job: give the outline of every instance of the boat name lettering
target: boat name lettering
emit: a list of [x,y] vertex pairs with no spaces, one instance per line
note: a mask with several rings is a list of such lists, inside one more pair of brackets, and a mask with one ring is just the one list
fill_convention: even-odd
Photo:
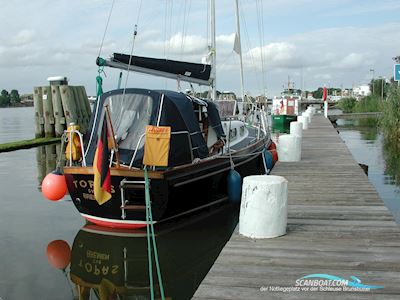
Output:
[[104,276],[109,274],[109,273],[113,275],[117,274],[119,271],[119,266],[117,265],[112,265],[110,269],[110,266],[106,265],[99,266],[98,264],[89,262],[83,263],[83,260],[81,259],[78,265],[80,267],[84,269],[87,273],[91,273],[94,275],[100,275]]
[[86,256],[89,258],[91,258],[103,260],[109,260],[109,254],[101,253],[95,251],[87,250]]
[[[73,183],[76,189],[77,188],[84,188],[82,189],[88,188],[87,192],[91,194],[94,194],[93,187],[94,189],[94,181],[92,180],[74,180]],[[111,185],[111,192],[112,194],[115,193],[115,189],[113,185]]]
[[82,195],[84,199],[89,200],[95,200],[94,194],[83,193]]

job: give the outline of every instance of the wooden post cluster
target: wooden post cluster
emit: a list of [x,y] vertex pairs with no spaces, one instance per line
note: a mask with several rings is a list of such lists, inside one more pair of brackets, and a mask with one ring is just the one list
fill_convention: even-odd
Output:
[[60,137],[70,122],[80,125],[82,134],[86,132],[89,125],[91,114],[90,104],[84,87],[82,86],[54,85],[52,83],[50,86],[36,87],[34,89],[35,126],[35,134],[36,138],[41,137]]

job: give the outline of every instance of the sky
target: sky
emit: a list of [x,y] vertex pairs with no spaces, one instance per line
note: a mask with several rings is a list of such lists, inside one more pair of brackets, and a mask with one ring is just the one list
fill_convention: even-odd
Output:
[[[67,76],[71,85],[84,85],[89,95],[95,95],[98,68],[95,63],[98,54],[106,58],[114,52],[130,53],[133,45],[133,55],[183,60],[200,63],[208,55],[209,26],[206,0],[116,0],[112,9],[112,0],[12,0],[0,0],[0,89],[17,89],[21,93],[32,93],[33,87],[47,85],[47,77],[60,75]],[[265,91],[268,97],[278,95],[289,80],[298,88],[314,90],[321,86],[349,88],[369,82],[372,77],[393,77],[393,57],[400,54],[400,0],[241,0],[239,8],[244,70],[244,88],[246,93],[256,97]],[[217,89],[221,91],[233,91],[240,94],[239,56],[233,51],[236,28],[234,0],[216,0],[217,72]],[[126,83],[127,87],[138,87],[177,90],[177,83],[172,80],[134,73],[130,73]],[[119,70],[105,68],[104,90],[117,88]],[[134,41],[132,35],[137,23],[138,33]],[[205,91],[206,87],[193,86],[196,91]],[[122,86],[127,78],[124,72]],[[189,86],[182,83],[182,90]],[[105,31],[110,10],[111,15]]]

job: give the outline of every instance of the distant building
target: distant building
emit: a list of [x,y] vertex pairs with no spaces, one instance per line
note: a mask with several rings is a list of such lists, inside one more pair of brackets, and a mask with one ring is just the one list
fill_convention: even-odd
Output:
[[353,96],[357,98],[360,97],[362,97],[370,95],[371,93],[369,85],[359,85],[361,86],[354,87],[353,90]]
[[342,96],[338,95],[331,95],[333,96],[329,96],[329,100],[332,101],[336,102],[342,99]]
[[343,97],[347,97],[351,96],[352,90],[350,89],[346,89],[342,90],[342,95]]

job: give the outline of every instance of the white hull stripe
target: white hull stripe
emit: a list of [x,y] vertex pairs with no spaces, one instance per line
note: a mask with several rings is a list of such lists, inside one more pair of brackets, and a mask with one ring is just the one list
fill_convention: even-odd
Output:
[[[121,220],[115,219],[103,218],[86,214],[80,213],[84,218],[87,218],[100,221],[103,222],[114,223],[125,224],[129,224],[136,225],[134,224],[141,225],[145,225],[149,222],[138,220]],[[153,221],[152,224],[156,224],[157,222],[158,221]]]

